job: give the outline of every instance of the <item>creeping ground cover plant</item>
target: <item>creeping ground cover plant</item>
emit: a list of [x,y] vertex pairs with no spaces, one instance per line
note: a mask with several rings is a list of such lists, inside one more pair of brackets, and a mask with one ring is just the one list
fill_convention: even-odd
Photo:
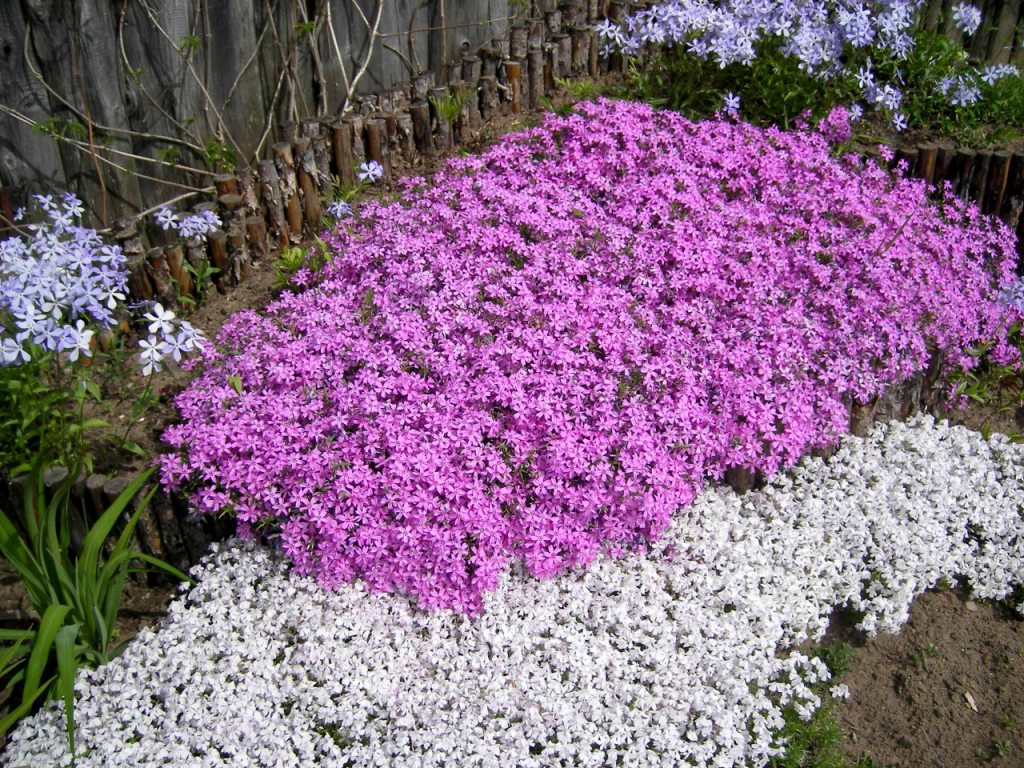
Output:
[[[1005,226],[950,196],[933,205],[923,182],[897,178],[860,157],[835,157],[823,132],[786,133],[723,120],[700,123],[634,103],[599,101],[504,141],[480,156],[452,161],[431,183],[408,181],[401,202],[364,204],[359,222],[324,237],[336,256],[310,290],[286,295],[263,314],[238,313],[203,352],[198,378],[177,400],[184,420],[164,434],[176,451],[162,458],[163,483],[189,490],[199,513],[234,515],[242,533],[276,540],[300,573],[314,574],[327,588],[359,577],[374,591],[403,591],[424,605],[475,613],[509,561],[521,558],[532,575],[544,577],[589,564],[600,554],[640,549],[666,531],[674,512],[694,499],[706,478],[719,478],[733,465],[773,473],[815,447],[830,445],[846,430],[848,398],[866,400],[925,367],[938,352],[950,366],[973,366],[972,345],[1001,339],[1008,320],[998,297],[1012,279],[1013,237]],[[843,135],[844,113],[836,112],[824,127],[830,136]],[[992,352],[1008,362],[1005,344]]]

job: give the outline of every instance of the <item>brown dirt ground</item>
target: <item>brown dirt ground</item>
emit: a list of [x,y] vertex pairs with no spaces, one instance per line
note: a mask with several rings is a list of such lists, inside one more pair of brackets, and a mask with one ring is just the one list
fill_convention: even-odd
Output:
[[964,768],[988,765],[1007,768],[1024,764],[1024,626],[999,606],[979,605],[948,591],[928,593],[918,598],[912,608],[910,620],[898,635],[878,636],[863,643],[842,681],[848,685],[852,697],[835,709],[836,719],[844,733],[842,747],[852,759],[868,757],[880,768]]

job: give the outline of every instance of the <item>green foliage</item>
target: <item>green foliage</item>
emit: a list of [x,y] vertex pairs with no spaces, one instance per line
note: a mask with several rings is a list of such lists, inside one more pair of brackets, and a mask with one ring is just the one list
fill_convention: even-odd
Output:
[[172,145],[168,145],[158,149],[155,154],[158,160],[164,163],[173,165],[180,164],[183,158],[181,151],[178,147]]
[[275,271],[274,288],[287,288],[291,286],[291,281],[295,274],[304,267],[309,269],[315,273],[319,273],[326,265],[333,262],[333,257],[327,244],[318,236],[314,235],[315,246],[309,248],[295,247],[284,248],[274,263]]
[[91,471],[91,460],[87,438],[88,431],[109,427],[104,421],[85,417],[85,405],[88,400],[101,401],[100,388],[92,377],[94,362],[87,359],[73,363],[62,361],[59,354],[35,347],[31,360],[20,365],[0,367],[0,465],[15,474],[25,471],[34,457],[39,456],[69,466],[82,464]]
[[295,28],[296,36],[300,41],[312,35],[316,28],[316,23],[313,21],[309,21],[305,22],[296,23]]
[[182,302],[194,305],[201,302],[205,299],[212,284],[212,278],[220,272],[219,268],[212,266],[208,259],[203,258],[194,262],[187,259],[183,261],[183,268],[191,275],[195,298],[181,295],[177,297]]
[[[1018,364],[999,364],[988,355],[993,345],[990,343],[981,345],[971,352],[979,359],[977,367],[967,371],[960,370],[953,373],[950,378],[955,386],[955,394],[980,405],[992,408],[1001,413],[1014,413],[1020,408],[1024,407],[1024,367]],[[1021,323],[1018,322],[1011,326],[1008,336],[1010,343],[1024,354],[1024,339],[1021,332]],[[1021,435],[1010,435],[1017,441],[1021,440]]]
[[236,155],[234,149],[223,142],[211,138],[205,145],[205,160],[214,170],[230,170],[234,168],[236,164]]
[[756,57],[751,66],[735,63],[722,68],[714,61],[701,59],[683,46],[671,46],[643,67],[631,61],[626,78],[630,87],[639,97],[655,106],[673,109],[694,120],[708,117],[722,108],[724,93],[731,92],[740,97],[742,118],[758,125],[776,124],[789,129],[793,120],[806,110],[821,117],[835,104],[852,102],[856,96],[845,83],[819,81],[799,69],[797,61],[782,54],[778,38],[767,38],[758,44]]
[[59,140],[64,139],[71,139],[79,141],[87,140],[88,134],[86,127],[76,120],[63,120],[55,116],[51,116],[45,120],[37,122],[32,127],[33,132]]
[[178,50],[183,56],[188,57],[197,51],[201,48],[202,41],[198,36],[189,34],[180,38],[177,46]]
[[852,763],[840,746],[843,734],[834,717],[835,704],[828,693],[836,678],[845,673],[856,650],[844,642],[820,646],[815,653],[828,667],[832,675],[832,680],[815,684],[812,689],[823,701],[809,721],[802,720],[792,705],[784,710],[785,724],[779,736],[786,741],[784,754],[771,760],[769,764],[772,768],[862,768],[866,768],[870,764],[861,762]]
[[455,122],[467,101],[461,93],[450,92],[442,98],[430,97],[429,102],[439,120],[442,120],[450,126]]
[[114,528],[154,471],[150,468],[124,489],[88,531],[78,557],[72,556],[69,516],[71,489],[77,475],[72,472],[48,501],[43,478],[44,463],[35,461],[24,487],[22,511],[19,516],[0,511],[0,552],[18,572],[32,606],[41,619],[33,630],[0,633],[0,676],[9,690],[14,688],[16,706],[0,723],[0,735],[5,733],[43,697],[64,700],[69,747],[74,755],[74,681],[79,667],[102,665],[117,655],[124,645],[113,645],[113,635],[128,571],[133,562],[141,562],[186,581],[188,577],[162,560],[128,548],[135,528],[154,491],[148,493],[127,519],[113,547],[105,557],[103,549]]

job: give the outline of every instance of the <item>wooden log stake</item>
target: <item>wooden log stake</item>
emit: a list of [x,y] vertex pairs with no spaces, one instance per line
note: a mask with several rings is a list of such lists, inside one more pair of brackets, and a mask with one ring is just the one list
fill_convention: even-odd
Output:
[[354,168],[354,160],[352,146],[352,135],[350,125],[339,119],[332,124],[332,145],[334,160],[334,170],[345,187],[350,188],[355,185],[356,178]]
[[915,148],[898,148],[895,153],[894,158],[894,167],[897,167],[900,161],[906,162],[906,169],[904,175],[910,179],[914,176],[918,158],[918,150]]
[[308,119],[302,121],[302,137],[310,139],[310,147],[313,153],[313,162],[315,170],[314,178],[318,191],[323,192],[329,188],[330,172],[325,138],[323,137],[319,120]]
[[243,218],[245,214],[243,206],[243,201],[241,196],[235,193],[222,195],[218,198],[218,202],[220,210],[220,215],[224,228],[228,227],[234,222]]
[[559,67],[558,50],[558,46],[552,43],[546,43],[543,45],[544,55],[544,88],[546,93],[553,93],[555,90],[555,79]]
[[585,20],[583,16],[585,9],[579,0],[564,0],[558,4],[561,11],[562,23],[564,27],[569,28],[575,26],[580,26],[584,24]]
[[504,37],[505,38],[497,37],[492,39],[491,44],[492,49],[499,61],[509,58],[510,52],[510,41],[508,36]]
[[445,83],[450,86],[461,79],[462,75],[462,65],[461,61],[450,62],[447,66],[446,71]]
[[955,151],[954,147],[945,146],[939,148],[937,153],[935,169],[933,176],[934,182],[938,185],[950,178],[950,173]]
[[984,212],[999,216],[1002,211],[1007,189],[1012,158],[1012,152],[1003,150],[993,152],[989,170],[985,203],[983,208]]
[[175,289],[168,263],[163,248],[155,247],[147,250],[147,268],[148,276],[154,292],[154,298],[166,307],[174,306],[176,302]]
[[265,160],[258,163],[260,178],[260,194],[266,214],[267,224],[270,235],[276,241],[278,248],[286,248],[290,242],[289,233],[282,200],[280,179],[273,161]]
[[285,142],[280,142],[272,145],[275,166],[280,180],[281,197],[284,207],[290,237],[293,242],[298,242],[301,238],[303,217],[299,197],[299,192],[294,164],[292,145]]
[[968,193],[968,184],[973,171],[977,155],[975,150],[958,148],[954,155],[950,173],[950,178],[954,191],[961,199],[966,200]]
[[929,143],[919,143],[917,147],[918,153],[918,160],[916,170],[916,176],[922,179],[929,184],[933,183],[937,155],[938,149],[937,145]]
[[434,74],[431,70],[430,72],[422,72],[416,75],[412,80],[411,95],[412,101],[425,101],[428,97],[430,90],[435,85],[434,78]]
[[1019,215],[1020,207],[1024,205],[1024,151],[1019,150],[1013,153],[1011,161],[1004,206],[1001,216],[1008,225],[1012,226],[1016,224],[1014,217]]
[[529,48],[535,45],[542,46],[545,41],[545,30],[543,18],[530,18],[526,20],[528,25],[527,52],[527,56],[529,53]]
[[528,63],[529,97],[529,105],[531,109],[538,109],[541,103],[541,99],[544,94],[544,58],[543,49],[538,45],[530,48],[527,59]]
[[572,53],[571,74],[574,76],[580,76],[586,74],[589,69],[590,52],[589,47],[591,42],[592,30],[587,27],[574,27],[570,30],[572,37]]
[[557,78],[564,79],[570,76],[572,61],[572,36],[568,34],[556,34],[552,38],[552,43],[557,46],[557,55],[558,63],[555,74]]
[[974,169],[969,181],[968,188],[969,199],[974,201],[978,204],[979,208],[983,208],[987,189],[988,175],[992,158],[992,150],[979,150],[974,165]]
[[555,9],[544,12],[546,31],[549,38],[553,36],[558,35],[562,32],[562,14],[560,10]]
[[528,46],[529,26],[525,23],[520,22],[512,25],[510,28],[509,39],[509,56],[512,58],[526,58],[528,51]]
[[513,113],[520,113],[522,110],[522,63],[514,59],[509,59],[504,62],[505,77],[508,89],[508,94],[507,96],[510,108]]
[[391,161],[389,145],[386,129],[386,120],[376,118],[367,120],[365,125],[366,133],[366,148],[368,159],[379,163],[383,169],[385,179],[391,179]]
[[280,126],[282,140],[284,143],[293,144],[299,138],[299,124],[292,122],[286,122]]
[[247,239],[253,262],[259,263],[268,258],[270,249],[265,220],[259,216],[251,216],[246,218],[245,224]]
[[236,194],[238,191],[237,180],[235,176],[231,174],[219,174],[214,177],[215,188],[218,196],[229,194]]
[[482,61],[480,57],[472,55],[463,55],[461,62],[461,75],[459,79],[464,81],[471,86],[475,86],[482,75]]
[[320,200],[316,182],[317,171],[315,158],[309,138],[302,138],[295,144],[294,153],[297,161],[296,166],[298,183],[301,194],[301,205],[307,227],[309,232],[317,232],[321,226],[322,212]]
[[234,175],[237,182],[238,194],[240,194],[244,203],[246,213],[250,215],[255,214],[259,211],[259,199],[257,188],[252,170],[248,168],[235,168]]
[[473,124],[471,106],[471,94],[470,87],[462,81],[456,81],[449,84],[449,88],[460,100],[461,108],[454,127],[454,140],[463,145],[467,144],[472,140]]
[[154,288],[148,274],[145,256],[135,254],[127,257],[127,265],[128,277],[127,281],[129,297],[137,301],[152,301],[155,294]]
[[480,82],[480,93],[481,115],[484,121],[491,120],[499,114],[499,99],[498,94],[497,81],[495,77],[489,75],[481,77]]
[[183,246],[179,242],[164,247],[164,253],[171,277],[177,285],[178,296],[193,296],[194,294],[191,274],[184,268],[185,258],[185,252]]
[[243,224],[238,223],[228,231],[229,261],[229,271],[231,284],[235,285],[248,280],[251,276],[251,258],[249,249],[246,242],[246,231]]
[[365,147],[363,139],[364,131],[364,117],[357,115],[349,115],[342,120],[349,125],[351,136],[351,145],[354,165],[358,166],[366,161],[366,156]]
[[206,236],[209,244],[210,262],[211,266],[217,270],[212,279],[218,293],[226,294],[230,279],[230,266],[226,232],[217,228]]
[[426,101],[421,100],[413,102],[410,106],[410,115],[412,122],[413,139],[416,148],[421,154],[430,155],[433,151],[432,133],[430,127],[430,110],[429,105]]
[[407,162],[412,162],[416,154],[413,131],[413,120],[408,110],[402,112],[396,113],[397,133],[397,150]]

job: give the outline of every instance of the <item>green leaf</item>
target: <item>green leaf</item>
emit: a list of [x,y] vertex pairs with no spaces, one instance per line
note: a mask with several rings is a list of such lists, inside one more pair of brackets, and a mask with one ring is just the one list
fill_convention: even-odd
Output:
[[74,756],[74,687],[78,666],[78,658],[75,648],[75,642],[79,629],[79,624],[62,626],[56,635],[55,644],[58,667],[57,688],[58,695],[63,699],[65,706],[66,729],[70,754]]
[[80,572],[87,574],[94,575],[98,573],[98,565],[101,548],[108,537],[114,525],[127,506],[153,473],[154,469],[150,468],[134,480],[129,486],[125,488],[104,512],[90,530],[87,535],[77,565]]
[[34,699],[40,687],[43,672],[49,660],[52,647],[58,631],[63,625],[66,616],[71,610],[69,606],[60,604],[53,604],[46,609],[37,631],[36,637],[26,670],[22,703]]

